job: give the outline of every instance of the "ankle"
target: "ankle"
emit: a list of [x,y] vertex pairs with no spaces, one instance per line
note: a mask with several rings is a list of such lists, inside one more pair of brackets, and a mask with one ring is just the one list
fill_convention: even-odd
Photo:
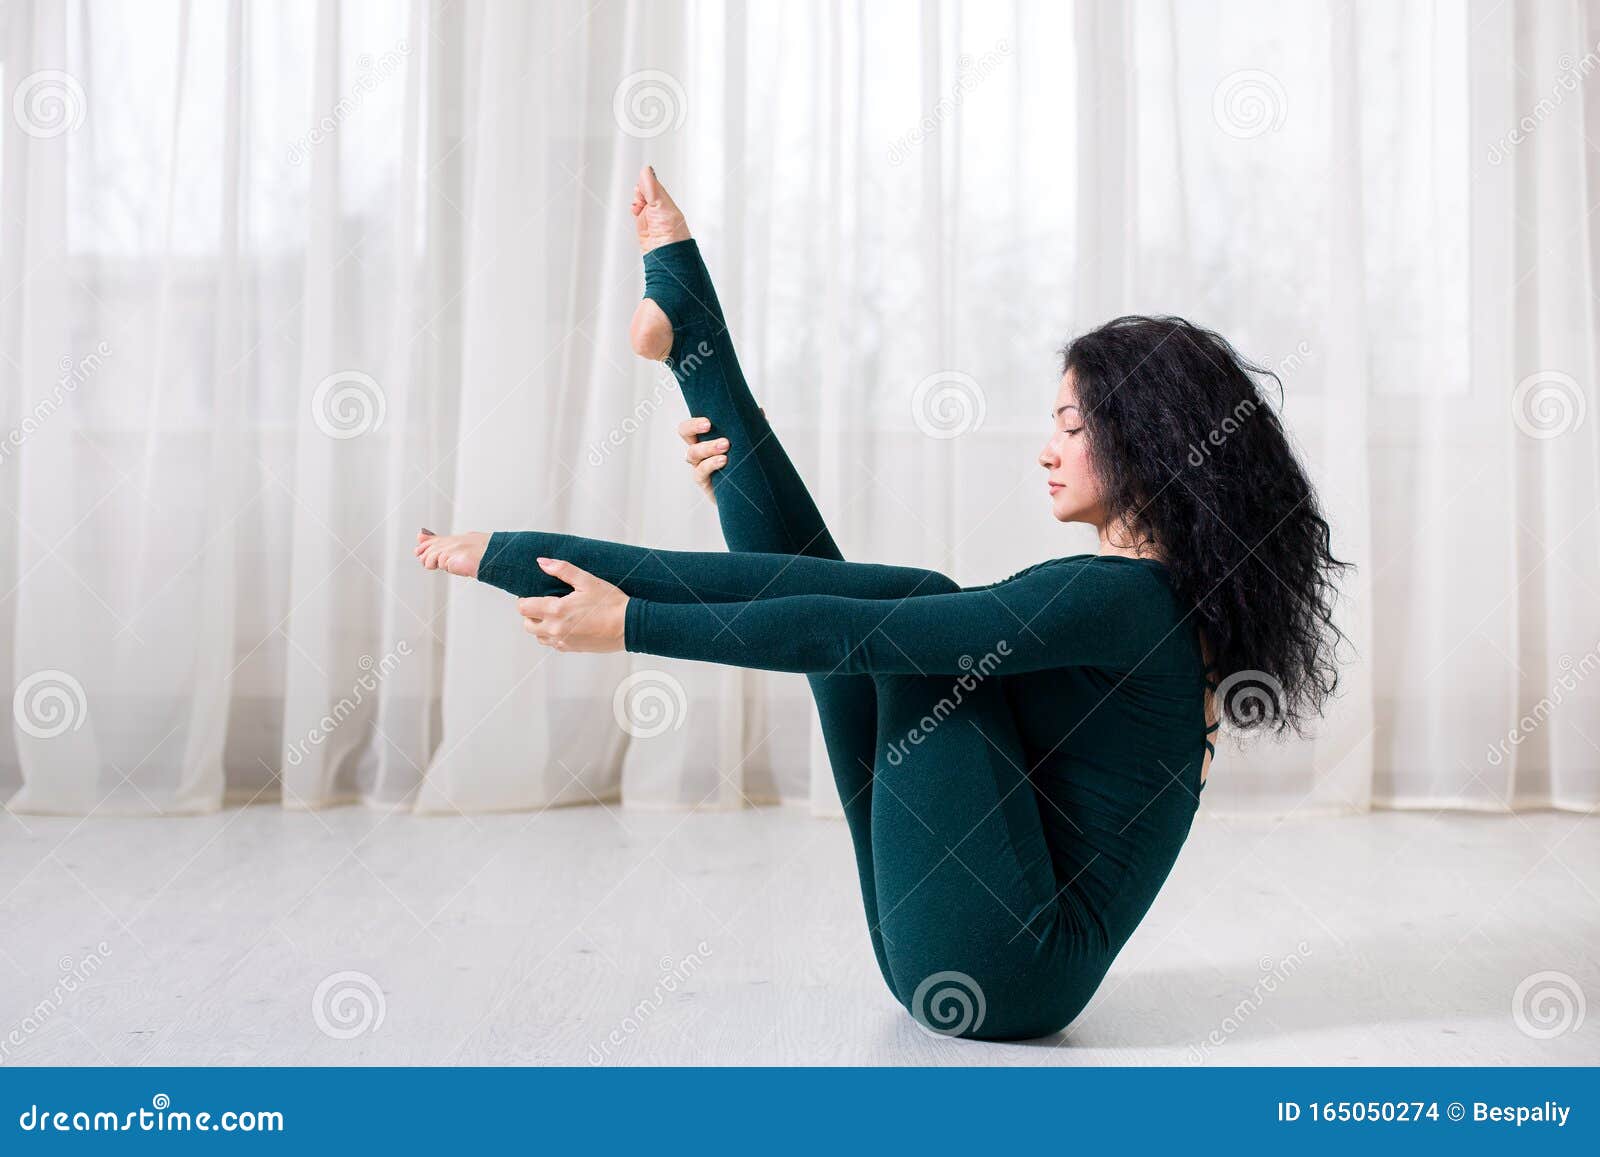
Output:
[[693,238],[649,250],[643,257],[645,276],[644,297],[655,303],[674,330],[681,332],[695,321],[710,321],[720,328],[724,324],[723,313],[697,243]]

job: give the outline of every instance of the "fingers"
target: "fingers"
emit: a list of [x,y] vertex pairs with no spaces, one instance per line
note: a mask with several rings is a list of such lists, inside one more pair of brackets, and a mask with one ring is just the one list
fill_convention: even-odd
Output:
[[708,482],[713,474],[727,465],[728,460],[726,454],[718,454],[708,458],[695,467],[694,472],[697,480],[701,482]]
[[710,431],[711,425],[710,420],[703,417],[690,417],[679,424],[678,433],[687,446],[686,461],[692,468],[697,482],[709,492],[711,475],[728,465],[730,444],[727,438],[700,440],[700,435]]
[[517,609],[526,621],[524,625],[526,629],[529,622],[536,625],[546,620],[560,616],[560,596],[536,596],[517,599]]
[[571,563],[563,560],[540,557],[537,561],[542,569],[548,574],[576,589],[607,585],[604,581]]
[[534,637],[542,645],[558,651],[568,651],[568,637],[563,628],[570,614],[563,604],[567,596],[537,596],[518,599],[517,605],[522,618],[523,630]]
[[719,438],[691,444],[686,450],[686,461],[694,467],[713,457],[721,456],[725,458],[730,447],[728,439],[724,438]]

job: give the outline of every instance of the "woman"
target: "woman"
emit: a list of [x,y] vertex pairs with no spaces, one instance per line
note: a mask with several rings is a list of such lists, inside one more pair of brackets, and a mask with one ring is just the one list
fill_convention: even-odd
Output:
[[475,578],[517,594],[525,629],[555,651],[633,651],[808,675],[854,845],[872,946],[888,988],[922,1025],[979,1039],[1028,1039],[1058,1032],[1083,1009],[1169,874],[1199,803],[1218,725],[1299,727],[1335,689],[1333,583],[1338,567],[1312,489],[1245,363],[1221,337],[1173,318],[1119,318],[1066,346],[1050,438],[1040,455],[1055,520],[1095,525],[1100,552],[1042,561],[1001,582],[967,589],[933,570],[846,562],[741,375],[722,310],[682,214],[647,167],[631,203],[645,265],[645,293],[630,330],[635,352],[671,365],[693,415],[682,429],[697,477],[713,496],[730,553],[663,552],[539,531],[418,537],[423,566]]

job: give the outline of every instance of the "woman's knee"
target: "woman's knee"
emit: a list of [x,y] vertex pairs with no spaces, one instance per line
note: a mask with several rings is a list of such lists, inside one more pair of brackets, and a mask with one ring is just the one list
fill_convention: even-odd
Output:
[[939,572],[922,568],[881,564],[868,569],[864,568],[848,576],[852,584],[846,593],[856,597],[897,598],[954,593],[962,589],[955,581]]

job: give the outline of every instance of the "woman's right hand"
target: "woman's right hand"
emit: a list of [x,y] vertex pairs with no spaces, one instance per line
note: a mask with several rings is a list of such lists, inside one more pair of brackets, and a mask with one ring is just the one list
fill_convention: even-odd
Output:
[[714,504],[715,498],[712,482],[712,475],[727,465],[729,445],[727,438],[719,438],[703,441],[697,439],[711,429],[708,418],[692,417],[679,424],[678,432],[688,446],[686,460],[693,470],[696,483]]

